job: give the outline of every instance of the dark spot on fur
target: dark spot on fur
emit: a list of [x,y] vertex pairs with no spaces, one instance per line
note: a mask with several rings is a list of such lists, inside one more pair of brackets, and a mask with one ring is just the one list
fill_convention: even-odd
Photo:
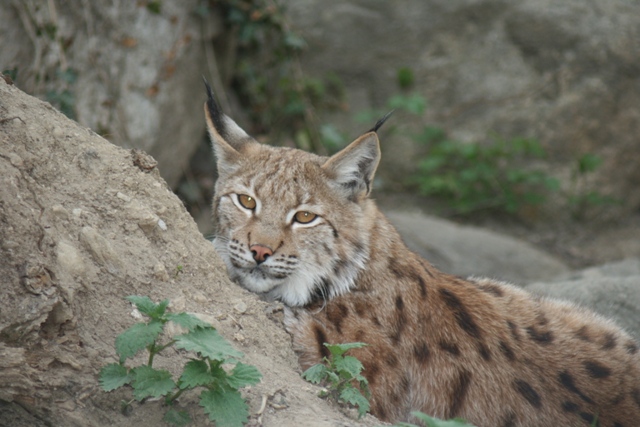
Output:
[[484,344],[480,343],[478,343],[478,350],[482,358],[486,361],[490,361],[491,359],[491,354],[489,350]]
[[459,412],[464,403],[466,396],[468,392],[472,377],[471,373],[466,370],[462,370],[458,375],[453,386],[451,390],[449,411],[448,418],[452,418],[456,416]]
[[460,351],[458,346],[454,343],[444,341],[440,341],[439,343],[439,347],[443,350],[455,356],[459,356],[460,355]]
[[502,297],[504,294],[502,289],[498,286],[494,284],[486,283],[478,283],[477,286],[478,288],[486,293],[488,293],[493,295],[497,297]]
[[395,302],[396,308],[398,311],[402,311],[404,308],[404,303],[401,295],[397,295],[396,298]]
[[574,413],[578,411],[580,406],[575,403],[570,401],[564,401],[562,405],[562,409],[566,412]]
[[385,362],[389,367],[394,368],[398,365],[398,359],[394,354],[390,352],[385,357]]
[[428,361],[430,356],[430,352],[428,347],[426,343],[425,342],[421,342],[421,343],[415,345],[414,348],[414,355],[417,360],[420,364],[426,364]]
[[616,348],[615,347],[617,343],[616,336],[612,333],[607,333],[606,335],[605,333],[604,341],[602,345],[602,349],[605,350],[612,350],[610,349]]
[[536,317],[536,320],[539,325],[543,326],[548,324],[549,322],[548,320],[543,313],[539,312]]
[[581,328],[576,331],[576,337],[577,337],[581,340],[587,342],[592,342],[592,339],[588,331],[588,330],[587,326],[582,326]]
[[618,422],[614,422],[613,427],[625,427],[624,425]]
[[381,324],[377,316],[376,315],[372,315],[371,318],[372,322],[377,326],[380,327],[381,325]]
[[639,349],[638,345],[634,342],[632,341],[630,341],[624,345],[628,353],[633,355],[637,353]]
[[578,396],[587,403],[593,404],[594,403],[589,397],[585,395],[579,390],[575,384],[572,376],[567,371],[563,371],[559,373],[558,378],[560,382],[565,388]]
[[510,321],[507,321],[507,324],[510,330],[512,337],[517,341],[521,340],[520,339],[520,336],[517,325]]
[[355,341],[359,342],[363,342],[365,341],[366,333],[364,330],[360,329],[358,329],[354,335]]
[[364,317],[364,316],[367,311],[367,306],[365,302],[359,299],[356,299],[353,305],[354,310],[356,314],[360,317]]
[[341,334],[342,332],[341,328],[343,320],[349,315],[349,311],[347,307],[342,303],[339,302],[334,304],[328,304],[327,309],[327,318],[332,321],[335,327],[337,332]]
[[424,299],[427,295],[427,291],[426,284],[424,280],[420,274],[414,268],[410,266],[403,266],[399,265],[396,259],[393,258],[389,260],[389,268],[396,277],[396,278],[401,279],[406,278],[418,285],[421,297]]
[[448,289],[440,287],[439,292],[447,306],[452,310],[459,326],[466,332],[473,337],[479,339],[481,336],[480,331],[478,327],[464,305],[456,295]]
[[515,360],[515,355],[512,349],[504,341],[500,341],[500,349],[505,356],[508,360],[513,361]]
[[[580,414],[579,414],[581,418],[591,424],[592,424],[595,418],[594,415],[586,412],[580,412]],[[596,426],[600,425],[598,424],[600,423],[596,423]]]
[[330,352],[328,348],[323,344],[327,342],[326,335],[322,327],[316,324],[314,327],[314,332],[318,347],[318,352],[324,357],[330,358]]
[[632,398],[638,407],[640,408],[640,389],[638,388],[634,388],[636,389],[632,390],[631,395]]
[[502,427],[515,427],[516,425],[516,416],[514,412],[510,411],[505,415],[504,421],[501,426]]
[[364,370],[363,372],[369,383],[369,385],[373,385],[377,380],[377,376],[380,370],[379,365],[374,361],[373,360],[370,364],[366,363],[363,362]]
[[404,395],[408,394],[409,393],[411,384],[410,381],[409,377],[405,374],[402,378],[401,381],[401,388]]
[[536,408],[541,408],[542,404],[541,398],[539,394],[535,391],[531,385],[525,381],[521,380],[516,380],[513,382],[513,386],[517,392],[521,394],[525,399],[529,403]]
[[594,361],[588,361],[584,362],[585,368],[591,377],[597,379],[606,378],[611,375],[611,369],[605,366],[598,362]]
[[531,339],[543,345],[547,345],[554,341],[554,334],[550,331],[541,331],[537,330],[534,326],[526,327],[526,330]]
[[429,269],[427,265],[423,262],[421,264],[425,273],[426,273],[428,277],[434,278],[434,276]]

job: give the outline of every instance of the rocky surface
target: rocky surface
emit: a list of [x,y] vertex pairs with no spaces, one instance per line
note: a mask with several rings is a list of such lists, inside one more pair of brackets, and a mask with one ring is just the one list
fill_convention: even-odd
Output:
[[384,212],[401,234],[408,247],[421,255],[439,269],[446,272],[462,276],[484,276],[519,284],[523,284],[536,280],[548,280],[570,271],[563,262],[540,251],[525,242],[476,227],[458,225],[449,221],[416,213],[388,211]]
[[[0,310],[0,424],[18,427],[50,425],[63,426],[161,426],[163,413],[160,402],[134,403],[130,416],[120,413],[120,400],[131,399],[130,391],[106,393],[98,388],[97,375],[103,365],[116,361],[114,342],[117,335],[136,322],[126,295],[147,295],[156,301],[170,298],[172,310],[196,313],[215,325],[245,356],[244,362],[256,365],[263,375],[262,383],[246,391],[254,423],[270,426],[347,425],[356,423],[316,395],[317,389],[301,379],[290,341],[280,322],[281,313],[230,282],[210,242],[205,240],[177,197],[171,191],[148,156],[113,146],[90,130],[71,121],[48,104],[31,97],[0,79]],[[166,351],[156,362],[175,373],[187,359],[176,351]],[[207,423],[192,394],[181,400],[199,426]],[[268,404],[261,416],[257,414],[264,398]],[[372,419],[367,418],[364,425],[374,425]]]
[[[588,184],[625,202],[623,207],[611,206],[606,213],[632,212],[640,206],[639,132],[640,120],[640,3],[623,0],[567,0],[560,2],[533,0],[403,0],[394,2],[351,0],[297,0],[285,2],[292,25],[307,41],[309,48],[303,59],[303,71],[317,78],[335,72],[344,82],[351,114],[341,111],[327,120],[353,136],[353,114],[364,109],[382,108],[390,96],[399,92],[396,74],[400,67],[409,67],[416,77],[412,90],[426,97],[429,107],[423,117],[417,118],[418,126],[430,123],[445,128],[452,137],[464,141],[486,141],[493,133],[505,137],[531,137],[539,140],[550,154],[551,172],[562,180],[566,191],[571,191],[570,173],[580,155],[591,153],[601,156],[605,163],[591,176]],[[424,153],[424,148],[405,137],[383,140],[383,168],[380,176],[397,185],[417,163],[406,161]],[[400,113],[393,119],[397,125],[410,119]]]
[[24,91],[39,97],[57,101],[63,100],[81,124],[96,131],[117,145],[145,150],[159,162],[163,177],[172,187],[176,185],[205,132],[201,119],[201,105],[193,100],[202,96],[202,76],[206,75],[216,83],[215,59],[213,55],[212,40],[223,29],[216,13],[196,14],[199,0],[187,0],[179,2],[144,2],[38,1],[3,1],[0,5],[0,63],[4,70],[16,69],[17,83]]

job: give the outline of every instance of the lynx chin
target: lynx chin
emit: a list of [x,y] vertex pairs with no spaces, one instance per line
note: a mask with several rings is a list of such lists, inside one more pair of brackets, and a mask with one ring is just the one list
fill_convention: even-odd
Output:
[[371,413],[386,421],[410,420],[412,411],[421,411],[439,418],[460,417],[480,427],[537,426],[573,426],[632,427],[640,425],[640,354],[638,344],[613,322],[572,304],[536,297],[512,285],[483,278],[461,278],[442,273],[408,249],[369,196],[375,172],[381,155],[376,131],[384,120],[332,157],[324,157],[294,149],[273,147],[258,143],[221,112],[207,84],[206,120],[217,160],[218,175],[212,207],[217,234],[214,244],[233,279],[249,290],[281,301],[286,305],[285,322],[303,370],[321,361],[328,352],[323,343],[365,342],[370,345],[352,352],[363,364],[371,388]]

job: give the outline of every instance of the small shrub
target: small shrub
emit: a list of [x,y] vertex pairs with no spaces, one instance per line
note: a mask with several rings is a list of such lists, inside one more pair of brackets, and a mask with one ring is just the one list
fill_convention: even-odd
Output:
[[323,344],[330,350],[330,358],[324,358],[324,364],[317,364],[311,367],[302,374],[306,380],[316,384],[323,382],[327,382],[328,396],[336,401],[353,405],[357,407],[360,418],[369,411],[370,407],[368,399],[369,396],[368,383],[367,379],[360,374],[364,368],[360,361],[356,358],[344,354],[351,349],[365,347],[365,343],[325,344]]
[[[192,315],[185,313],[167,313],[168,299],[156,304],[147,297],[131,296],[126,298],[149,320],[135,324],[118,336],[115,343],[116,351],[120,358],[119,363],[113,363],[103,367],[99,376],[99,382],[104,391],[108,392],[124,386],[131,386],[135,400],[141,401],[147,398],[157,398],[164,397],[165,404],[170,405],[186,390],[198,388],[203,390],[200,395],[200,405],[217,426],[239,427],[248,421],[248,408],[238,389],[246,386],[256,384],[260,381],[261,375],[254,366],[244,364],[238,361],[244,355],[232,347],[212,326]],[[185,364],[182,374],[176,382],[169,371],[152,368],[154,356],[170,346],[195,353],[191,360]],[[165,325],[170,321],[186,329],[187,333],[177,336],[165,343],[158,342]],[[191,421],[187,412],[169,408],[163,420],[174,425],[185,425]],[[126,360],[146,349],[149,355],[147,364],[130,368],[125,365]],[[224,369],[223,365],[234,367],[230,370]],[[125,402],[125,411],[131,402]]]
[[[461,419],[442,420],[435,418],[433,418],[421,412],[411,412],[412,415],[419,420],[423,422],[426,427],[475,427],[472,425],[467,423]],[[411,423],[401,422],[393,425],[393,427],[420,427],[416,425]]]

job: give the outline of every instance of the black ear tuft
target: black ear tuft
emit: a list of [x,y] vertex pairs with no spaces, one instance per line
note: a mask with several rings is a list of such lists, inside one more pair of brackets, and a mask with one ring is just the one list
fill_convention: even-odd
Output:
[[224,117],[221,109],[215,98],[212,90],[205,77],[203,75],[203,80],[206,88],[207,96],[206,106],[209,114],[218,134],[224,138],[228,137],[225,124],[223,118]]
[[377,121],[373,128],[372,128],[367,132],[376,132],[376,134],[378,130],[386,121],[395,111],[395,109],[394,109],[385,114],[384,116]]

